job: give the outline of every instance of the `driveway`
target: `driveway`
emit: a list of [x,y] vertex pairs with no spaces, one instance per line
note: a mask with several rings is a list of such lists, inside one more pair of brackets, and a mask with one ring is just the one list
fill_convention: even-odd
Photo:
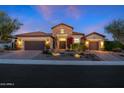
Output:
[[0,56],[0,59],[31,59],[40,54],[42,52],[40,51],[33,51],[35,50],[31,51],[17,50],[19,51],[13,51],[11,52]]
[[101,60],[106,61],[124,61],[124,58],[121,57],[116,55],[116,53],[107,51],[88,51],[93,54],[94,54],[100,58]]

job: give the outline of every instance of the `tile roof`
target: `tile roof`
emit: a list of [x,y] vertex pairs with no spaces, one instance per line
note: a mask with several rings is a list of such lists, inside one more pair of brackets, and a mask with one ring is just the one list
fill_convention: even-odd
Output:
[[96,34],[100,36],[105,37],[105,35],[95,32],[93,32],[87,35],[86,36],[86,37],[93,34]]
[[50,34],[42,32],[38,31],[40,32],[33,32],[20,34],[16,35],[16,37],[36,37],[40,36],[44,37],[51,36]]
[[73,29],[73,27],[64,23],[59,23],[61,24],[58,24],[52,27],[51,29],[52,29],[60,25],[64,25],[69,27]]
[[74,32],[71,34],[76,35],[85,35],[82,33],[78,32]]

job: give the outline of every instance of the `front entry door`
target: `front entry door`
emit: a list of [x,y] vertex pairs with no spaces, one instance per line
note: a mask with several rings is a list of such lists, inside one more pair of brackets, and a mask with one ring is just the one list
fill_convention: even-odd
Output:
[[66,49],[66,41],[59,41],[59,49]]

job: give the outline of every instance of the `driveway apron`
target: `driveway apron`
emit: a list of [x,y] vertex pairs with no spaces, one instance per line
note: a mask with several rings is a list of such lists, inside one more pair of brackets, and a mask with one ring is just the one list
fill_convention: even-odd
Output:
[[12,53],[10,53],[3,55],[0,56],[0,59],[31,59],[36,56],[40,54],[42,52],[40,51],[12,51]]
[[90,53],[94,54],[100,58],[101,60],[106,61],[124,61],[122,59],[117,56],[112,54],[111,52],[105,51],[90,51]]

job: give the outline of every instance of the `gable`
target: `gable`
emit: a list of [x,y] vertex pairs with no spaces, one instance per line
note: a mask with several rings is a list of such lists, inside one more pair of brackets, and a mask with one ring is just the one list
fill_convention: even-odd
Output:
[[53,29],[60,26],[65,26],[70,28],[73,29],[73,27],[69,25],[62,23],[59,24],[54,26],[50,29]]
[[100,35],[96,34],[91,34],[89,35],[85,38],[90,39],[97,39],[104,40],[104,37]]
[[[71,35],[73,31],[73,28],[67,25],[61,24],[58,25],[53,28],[52,27],[52,32],[53,36],[56,36],[58,34],[66,34]],[[62,32],[62,30],[63,30],[63,31]]]

